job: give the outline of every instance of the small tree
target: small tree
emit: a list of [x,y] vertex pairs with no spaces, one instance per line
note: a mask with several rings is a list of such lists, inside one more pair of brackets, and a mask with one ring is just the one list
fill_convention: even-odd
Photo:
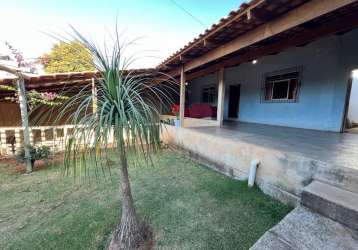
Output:
[[58,73],[75,72],[92,71],[95,69],[91,55],[83,45],[79,41],[63,42],[61,41],[53,47],[50,53],[46,54],[41,57],[41,61],[44,67],[46,73]]
[[[89,87],[85,88],[67,102],[59,116],[69,116],[71,124],[75,125],[74,129],[65,149],[65,165],[67,173],[71,172],[88,174],[88,159],[95,163],[95,167],[102,166],[103,162],[109,162],[110,152],[114,151],[114,155],[118,158],[118,166],[121,176],[122,208],[122,214],[120,222],[114,234],[109,249],[134,249],[138,248],[151,237],[150,229],[146,223],[138,217],[133,201],[128,170],[128,166],[132,162],[128,159],[132,156],[137,160],[142,159],[144,163],[150,161],[150,155],[160,149],[160,121],[159,104],[169,101],[164,91],[152,82],[152,78],[134,75],[127,68],[131,62],[123,57],[123,48],[117,39],[111,49],[105,48],[104,53],[75,30],[75,36],[90,53],[95,61],[96,68],[102,76],[97,79],[97,112],[92,112],[90,108],[94,100]],[[113,136],[113,145],[109,143],[108,138]],[[73,106],[77,106],[77,110],[73,112]]]

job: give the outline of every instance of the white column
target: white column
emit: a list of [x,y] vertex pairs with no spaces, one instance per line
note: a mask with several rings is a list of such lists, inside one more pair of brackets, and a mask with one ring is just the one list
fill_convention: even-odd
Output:
[[21,142],[20,129],[15,129],[14,135],[15,137],[15,153],[19,151],[18,150],[22,149],[21,148]]
[[181,127],[184,127],[185,108],[185,90],[186,76],[184,71],[184,67],[183,65],[181,69],[180,80],[180,121]]
[[57,148],[57,136],[58,138],[57,133],[57,127],[52,127],[53,133],[53,152],[56,152]]
[[3,154],[7,154],[7,149],[6,138],[6,134],[5,130],[0,130],[0,134],[1,146],[0,154],[5,153]]
[[219,124],[220,128],[223,124],[224,112],[224,107],[225,89],[224,70],[224,68],[221,68],[218,73],[218,95],[217,115],[218,126]]
[[29,129],[29,134],[30,144],[33,145],[34,143],[34,137],[33,130],[31,129]]
[[41,145],[45,145],[44,142],[45,144],[46,140],[45,128],[41,128]]

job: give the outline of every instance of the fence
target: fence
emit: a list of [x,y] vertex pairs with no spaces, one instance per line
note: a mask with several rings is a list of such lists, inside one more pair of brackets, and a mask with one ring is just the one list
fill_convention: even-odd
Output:
[[[50,147],[53,152],[58,152],[64,150],[65,142],[66,138],[71,134],[74,127],[73,125],[65,125],[61,126],[34,126],[29,128],[30,134],[30,141],[31,145],[36,146],[40,146],[44,145]],[[23,127],[0,127],[0,155],[15,155],[22,146],[23,140]]]

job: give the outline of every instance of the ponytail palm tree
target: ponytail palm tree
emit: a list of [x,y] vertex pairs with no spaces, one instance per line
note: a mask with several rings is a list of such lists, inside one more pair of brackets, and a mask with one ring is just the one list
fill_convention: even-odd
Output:
[[[74,30],[77,40],[83,44],[91,54],[100,75],[96,80],[97,96],[96,100],[97,106],[96,112],[92,112],[93,95],[88,87],[81,90],[65,104],[60,116],[69,118],[70,122],[75,125],[71,137],[66,145],[65,158],[66,172],[89,174],[88,160],[95,163],[93,165],[105,168],[108,157],[116,157],[121,176],[122,208],[122,216],[110,245],[110,249],[135,249],[140,247],[151,235],[149,228],[137,215],[133,200],[128,172],[131,157],[137,160],[142,159],[141,163],[150,162],[150,155],[160,149],[160,120],[159,105],[169,101],[164,91],[153,83],[151,77],[135,75],[127,69],[131,61],[124,58],[122,53],[124,48],[119,42],[118,34],[115,44],[110,51],[106,48],[102,51],[91,42]],[[100,172],[96,169],[95,173]]]

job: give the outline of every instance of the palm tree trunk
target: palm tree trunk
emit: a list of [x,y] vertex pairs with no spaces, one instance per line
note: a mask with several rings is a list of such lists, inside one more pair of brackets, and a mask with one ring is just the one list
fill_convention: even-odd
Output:
[[138,218],[136,212],[132,196],[129,178],[128,171],[128,164],[126,155],[123,149],[120,154],[121,168],[120,166],[121,174],[121,180],[122,202],[122,214],[120,224],[119,224],[109,247],[109,250],[136,249],[145,243],[148,237],[148,228],[145,223]]

